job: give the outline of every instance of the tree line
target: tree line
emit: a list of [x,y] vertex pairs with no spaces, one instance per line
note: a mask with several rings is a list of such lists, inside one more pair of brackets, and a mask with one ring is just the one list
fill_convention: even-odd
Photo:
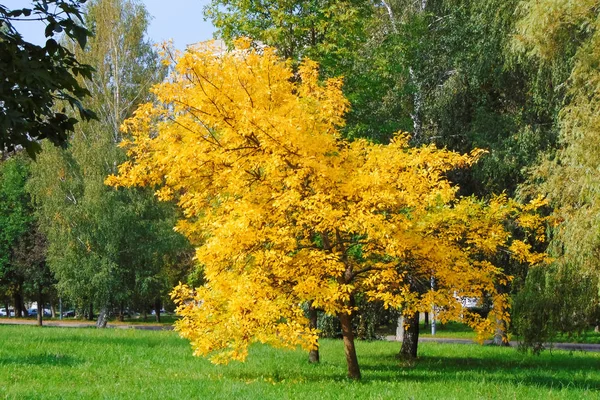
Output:
[[143,6],[134,1],[91,1],[84,10],[83,22],[92,34],[83,49],[76,40],[64,36],[60,44],[79,64],[94,71],[93,75],[74,75],[78,86],[88,94],[82,101],[87,109],[94,110],[95,118],[82,120],[75,125],[62,147],[54,146],[50,141],[34,142],[41,148],[34,162],[19,152],[7,147],[1,165],[2,196],[0,202],[2,209],[2,258],[0,262],[0,286],[5,308],[12,304],[16,316],[24,316],[24,300],[37,301],[39,311],[48,303],[57,306],[59,297],[80,315],[97,320],[98,326],[105,326],[108,314],[113,313],[121,317],[133,311],[148,312],[154,308],[158,319],[171,287],[180,280],[185,280],[191,265],[191,250],[184,238],[171,229],[178,215],[173,207],[156,201],[151,190],[114,190],[103,185],[105,177],[116,170],[116,166],[125,160],[124,151],[118,147],[122,139],[119,126],[138,104],[148,99],[148,87],[164,78],[164,71],[156,51],[145,37],[149,16]]

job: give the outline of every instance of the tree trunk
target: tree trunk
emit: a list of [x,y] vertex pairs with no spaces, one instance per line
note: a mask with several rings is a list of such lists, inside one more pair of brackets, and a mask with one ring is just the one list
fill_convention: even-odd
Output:
[[94,316],[93,307],[93,303],[91,302],[90,301],[89,308],[88,320],[93,321],[95,319]]
[[352,315],[341,313],[338,315],[341,325],[345,352],[348,369],[348,377],[352,379],[359,380],[361,376],[354,343],[354,337],[352,329]]
[[15,317],[18,318],[22,318],[23,316],[23,312],[22,299],[18,290],[13,293],[13,305],[15,313]]
[[[495,332],[493,340],[493,344],[499,346],[509,346],[507,331],[507,325],[505,320],[500,319],[496,317],[495,324]],[[497,292],[503,294],[508,292],[508,286],[499,284],[496,287]]]
[[160,323],[161,322],[160,318],[160,314],[161,304],[160,298],[156,298],[154,305],[155,312],[155,316],[156,322]]
[[51,297],[50,304],[51,318],[56,318],[56,307],[55,302]]
[[404,318],[403,314],[400,314],[397,321],[396,334],[396,341],[398,341],[402,342],[404,338]]
[[7,315],[7,316],[9,319],[11,315],[10,314],[9,301],[5,299],[5,308]]
[[99,328],[106,328],[108,320],[108,311],[106,306],[103,306],[100,310],[97,321],[96,322],[96,327]]
[[403,338],[401,349],[399,355],[400,358],[406,360],[412,360],[416,359],[417,355],[418,346],[419,328],[419,313],[415,312],[413,315],[405,317],[404,329],[404,333]]
[[[312,300],[309,304],[308,312],[309,316],[309,327],[312,329],[317,329],[318,319],[317,311],[312,305]],[[319,351],[318,347],[317,348],[309,351],[309,363],[319,363],[320,359]],[[318,341],[317,344],[318,345]]]
[[38,286],[37,297],[37,325],[42,327],[43,323],[43,315],[44,311],[43,302],[43,298],[41,286],[39,288]]
[[124,306],[122,302],[121,301],[119,308],[119,314],[118,319],[121,323],[122,322],[124,321]]
[[28,317],[29,315],[24,303],[23,292],[23,282],[20,280],[14,290],[14,298],[15,306],[14,304],[15,313],[19,318]]
[[496,318],[496,322],[495,333],[493,340],[493,344],[499,346],[508,346],[510,345],[508,340],[506,324],[506,321]]
[[429,312],[424,312],[424,329],[429,329]]

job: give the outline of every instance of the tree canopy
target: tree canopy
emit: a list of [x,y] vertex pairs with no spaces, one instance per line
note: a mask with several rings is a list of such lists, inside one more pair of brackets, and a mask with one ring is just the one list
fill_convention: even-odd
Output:
[[[355,294],[360,293],[410,314],[429,308],[432,302],[442,305],[441,319],[463,319],[481,333],[492,331],[493,323],[463,309],[459,298],[490,296],[494,299],[494,317],[506,319],[507,297],[497,292],[495,284],[511,279],[489,260],[501,247],[527,263],[542,263],[545,256],[532,252],[530,245],[510,237],[503,224],[510,217],[524,229],[540,234],[537,219],[501,195],[487,204],[471,198],[458,199],[457,190],[446,178],[447,171],[473,164],[482,152],[462,155],[430,146],[410,148],[407,136],[399,133],[389,145],[376,145],[363,140],[345,142],[339,132],[348,103],[341,91],[342,79],[332,78],[320,83],[316,63],[306,59],[299,67],[297,79],[292,80],[293,70],[270,48],[254,51],[242,40],[234,52],[217,55],[210,49],[191,49],[178,59],[169,80],[152,88],[157,101],[142,105],[122,128],[132,138],[123,143],[130,157],[107,182],[116,186],[158,186],[157,196],[164,200],[176,199],[185,216],[176,227],[198,247],[196,257],[204,268],[207,284],[194,290],[181,285],[173,292],[183,319],[175,323],[179,332],[190,339],[197,354],[211,354],[214,362],[246,358],[249,343],[256,341],[314,349],[317,333],[310,328],[300,304],[307,302],[341,318],[350,377],[360,377],[353,341],[351,320]],[[435,277],[436,288],[419,297],[418,282]]]

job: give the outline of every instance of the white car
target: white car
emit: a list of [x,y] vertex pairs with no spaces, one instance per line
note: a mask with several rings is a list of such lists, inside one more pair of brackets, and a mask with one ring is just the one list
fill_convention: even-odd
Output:
[[[5,308],[1,308],[0,311],[0,316],[14,316],[14,310],[10,309],[9,308],[8,313],[7,315],[7,310]],[[9,314],[11,315],[8,315]]]

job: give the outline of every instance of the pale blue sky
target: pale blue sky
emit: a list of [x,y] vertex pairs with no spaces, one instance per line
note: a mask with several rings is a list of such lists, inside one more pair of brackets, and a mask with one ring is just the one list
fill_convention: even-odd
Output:
[[[153,18],[148,29],[148,35],[151,40],[158,43],[172,38],[177,49],[183,49],[188,44],[211,39],[215,29],[209,21],[204,21],[203,8],[211,0],[142,0]],[[20,33],[29,41],[42,45],[45,41],[43,32],[44,26],[40,24],[27,22],[16,25]],[[11,9],[29,7],[33,3],[29,0],[0,0],[0,3]]]

